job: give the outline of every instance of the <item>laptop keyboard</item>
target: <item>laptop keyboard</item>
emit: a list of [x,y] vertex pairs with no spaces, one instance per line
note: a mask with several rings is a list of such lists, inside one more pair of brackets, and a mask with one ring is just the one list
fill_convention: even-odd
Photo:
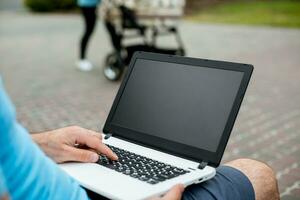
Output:
[[118,161],[113,161],[109,159],[105,156],[101,155],[97,163],[103,166],[132,177],[151,184],[155,184],[190,172],[186,170],[173,166],[139,155],[119,148],[109,145],[107,145],[112,151],[116,153],[118,157]]

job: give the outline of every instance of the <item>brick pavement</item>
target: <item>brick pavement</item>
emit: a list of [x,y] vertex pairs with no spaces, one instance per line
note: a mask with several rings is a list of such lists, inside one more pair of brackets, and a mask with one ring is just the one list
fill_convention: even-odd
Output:
[[[300,82],[300,30],[260,27],[229,26],[221,25],[198,24],[183,22],[181,26],[184,41],[189,55],[198,57],[251,63],[255,66],[255,70],[233,132],[224,156],[223,162],[240,157],[249,157],[264,161],[273,167],[276,171],[279,183],[282,199],[300,199],[300,94],[299,90]],[[5,82],[7,88],[16,106],[19,118],[22,124],[32,132],[37,132],[76,124],[91,129],[100,130],[106,117],[119,84],[110,82],[103,77],[101,69],[103,62],[104,55],[110,51],[109,40],[100,21],[94,35],[89,53],[90,58],[97,67],[92,72],[84,73],[78,71],[73,67],[76,59],[78,39],[81,32],[81,20],[78,15],[48,14],[39,15],[27,13],[23,11],[13,12],[0,12],[0,72]],[[164,39],[159,42],[166,45],[173,41]]]

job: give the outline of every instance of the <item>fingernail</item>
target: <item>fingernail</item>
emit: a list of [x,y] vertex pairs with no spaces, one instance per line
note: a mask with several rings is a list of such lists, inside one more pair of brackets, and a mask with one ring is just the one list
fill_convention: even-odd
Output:
[[118,156],[114,153],[114,156],[116,160],[118,160]]
[[90,160],[91,158],[91,162],[97,162],[99,158],[99,155],[94,153],[92,154]]

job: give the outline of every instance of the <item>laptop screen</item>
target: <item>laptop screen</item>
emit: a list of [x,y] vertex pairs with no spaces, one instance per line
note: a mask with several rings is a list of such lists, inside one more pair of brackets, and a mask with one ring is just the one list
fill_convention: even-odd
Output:
[[117,126],[132,130],[149,135],[212,152],[216,152],[219,144],[230,113],[243,78],[244,72],[227,70],[201,66],[196,66],[174,63],[163,62],[138,58],[134,66],[111,120],[111,124]]

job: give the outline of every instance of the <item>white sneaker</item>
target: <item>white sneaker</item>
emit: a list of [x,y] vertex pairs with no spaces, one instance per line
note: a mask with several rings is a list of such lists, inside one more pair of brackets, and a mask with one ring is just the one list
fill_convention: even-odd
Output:
[[78,69],[82,71],[91,71],[93,68],[93,66],[91,62],[85,59],[81,59],[83,60],[79,60],[76,64]]

